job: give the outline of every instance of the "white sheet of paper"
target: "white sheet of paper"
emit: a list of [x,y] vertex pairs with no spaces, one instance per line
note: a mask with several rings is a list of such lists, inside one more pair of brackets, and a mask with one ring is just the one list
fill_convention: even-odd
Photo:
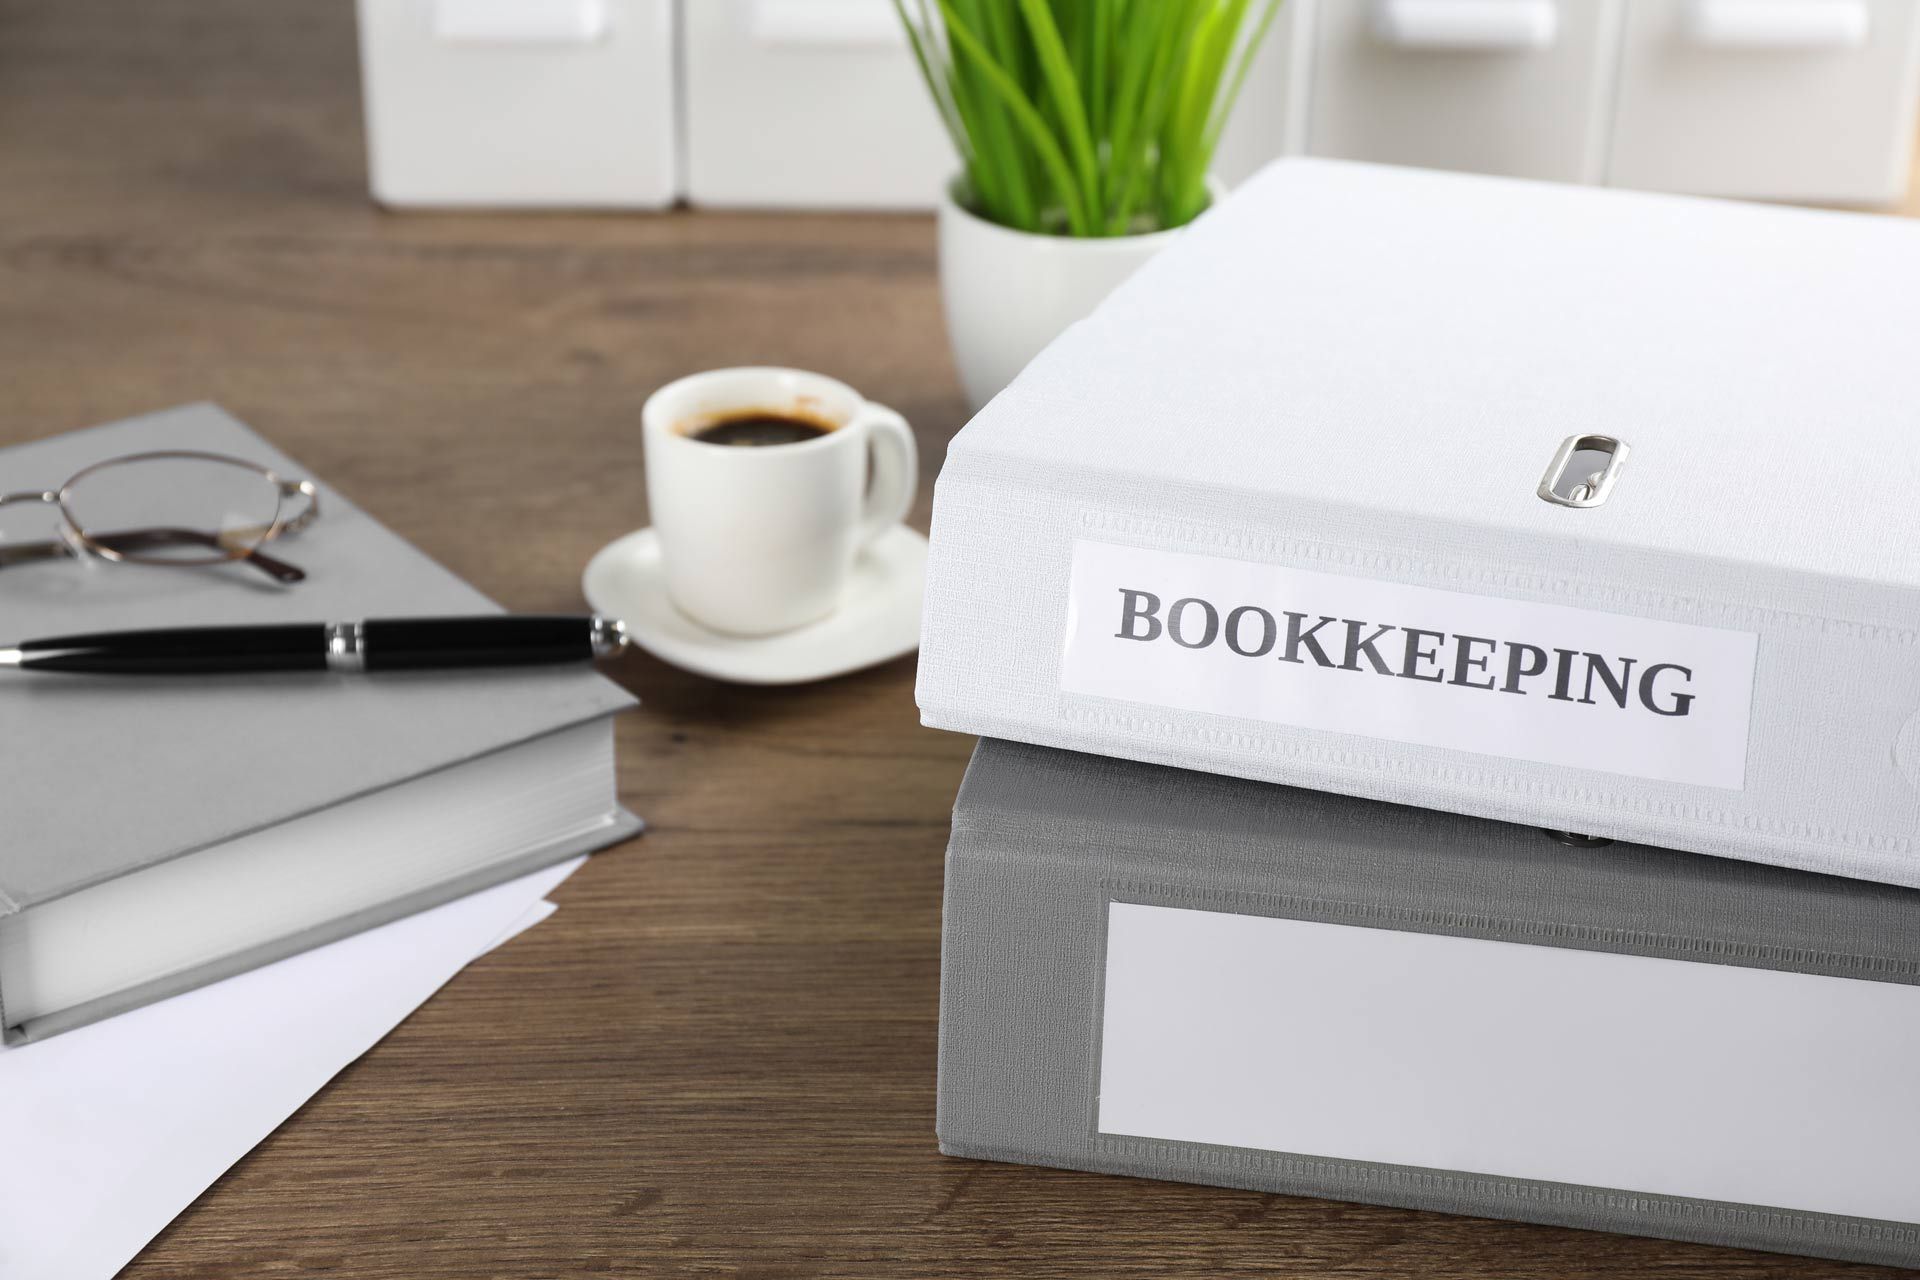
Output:
[[550,916],[558,909],[550,902],[542,900],[532,904],[504,930],[477,953],[475,958],[488,953],[530,929]]
[[236,977],[31,1045],[0,1051],[0,1273],[9,1280],[107,1280],[221,1174],[476,957],[546,917],[554,908],[540,900],[585,861],[583,857]]
[[1179,908],[1111,903],[1109,918],[1098,1129],[1107,1133],[1398,1164],[1920,1223],[1920,1094],[1913,1082],[1920,1051],[1920,986]]

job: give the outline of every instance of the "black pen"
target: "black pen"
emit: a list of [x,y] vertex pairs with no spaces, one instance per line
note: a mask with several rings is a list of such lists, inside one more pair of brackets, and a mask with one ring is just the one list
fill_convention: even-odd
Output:
[[347,622],[173,628],[91,633],[31,640],[0,648],[0,666],[36,671],[146,675],[186,675],[273,671],[326,671],[352,673],[416,669],[543,665],[583,662],[619,653],[629,642],[621,622],[597,616],[485,615],[468,617],[394,618]]

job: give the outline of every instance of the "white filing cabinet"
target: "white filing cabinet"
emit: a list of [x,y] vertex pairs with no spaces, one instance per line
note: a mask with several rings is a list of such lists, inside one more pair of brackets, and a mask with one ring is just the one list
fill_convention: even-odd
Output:
[[[1262,58],[1221,156],[1222,173],[1235,180],[1275,155],[1300,153],[1722,196],[1861,203],[1896,202],[1906,190],[1920,104],[1920,0],[1287,0],[1289,54]],[[1284,94],[1265,82],[1292,80]]]
[[[1277,155],[1300,153],[1704,194],[1840,202],[1892,201],[1904,193],[1920,96],[1920,0],[1285,0],[1222,142],[1216,169],[1231,185]],[[372,192],[389,205],[659,207],[681,196],[713,206],[930,208],[958,161],[926,93],[890,0],[359,0]]]
[[358,0],[371,190],[376,200],[395,206],[661,207],[678,196],[673,0]]
[[959,167],[952,144],[939,120],[890,0],[684,0],[686,133],[688,141],[687,195],[693,202],[741,206],[927,208],[935,204],[941,186]]
[[1304,149],[1316,155],[1572,181],[1597,181],[1604,169],[1611,66],[1621,0],[1319,0],[1313,22],[1313,52]]
[[1606,180],[1616,185],[1673,191],[1777,199],[1891,201],[1904,194],[1920,83],[1920,4],[1913,0],[1629,0]]
[[1312,82],[1312,4],[1287,0],[1269,30],[1244,83],[1216,152],[1215,171],[1229,186],[1236,185],[1274,157],[1304,151],[1308,95]]

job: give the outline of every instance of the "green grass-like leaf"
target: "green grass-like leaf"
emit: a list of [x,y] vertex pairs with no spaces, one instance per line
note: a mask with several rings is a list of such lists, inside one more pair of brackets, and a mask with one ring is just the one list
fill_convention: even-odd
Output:
[[[955,13],[956,0],[939,0],[949,36],[965,57],[960,61],[978,72],[983,84],[1005,109],[1021,136],[1031,147],[1054,185],[1054,192],[1064,210],[1066,223],[1071,235],[1091,235],[1087,211],[1076,188],[1073,174],[1053,132],[1012,75],[995,62],[984,44]],[[1008,159],[1017,161],[1021,157],[1009,155]]]
[[962,164],[964,201],[985,218],[1025,231],[1082,236],[1113,236],[1184,225],[1206,208],[1206,180],[1230,111],[1283,0],[893,0],[915,59]]

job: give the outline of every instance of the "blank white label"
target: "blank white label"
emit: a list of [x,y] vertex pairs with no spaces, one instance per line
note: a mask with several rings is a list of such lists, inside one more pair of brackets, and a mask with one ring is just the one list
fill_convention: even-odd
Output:
[[1061,684],[1067,692],[1736,791],[1743,787],[1757,637],[1752,633],[1306,571],[1247,561],[1080,541],[1075,543]]
[[1920,1222],[1920,988],[1898,984],[1116,902],[1109,909],[1098,1128],[1103,1133],[1405,1165],[1906,1222]]

